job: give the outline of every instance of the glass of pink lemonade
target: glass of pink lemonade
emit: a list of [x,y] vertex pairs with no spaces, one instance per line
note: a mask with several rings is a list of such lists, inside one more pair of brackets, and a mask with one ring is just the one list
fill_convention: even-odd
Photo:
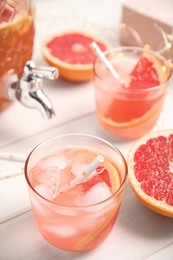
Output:
[[172,64],[163,57],[155,52],[136,47],[120,47],[115,49],[105,52],[105,56],[112,65],[118,74],[122,82],[114,78],[110,72],[100,60],[96,59],[94,66],[95,98],[96,96],[96,108],[99,121],[104,128],[116,136],[127,139],[133,139],[141,137],[154,127],[158,119],[163,106],[165,95],[172,72]]
[[[60,249],[72,251],[84,251],[94,248],[106,238],[114,226],[122,199],[124,187],[127,175],[127,164],[122,154],[112,145],[103,139],[88,135],[72,134],[52,138],[40,144],[31,152],[26,161],[25,168],[25,175],[28,186],[32,209],[35,220],[39,230],[43,237],[49,242]],[[64,192],[58,192],[65,184],[69,184],[73,180],[85,172],[85,170],[98,155],[104,156],[104,162],[100,163],[96,168],[85,180]]]

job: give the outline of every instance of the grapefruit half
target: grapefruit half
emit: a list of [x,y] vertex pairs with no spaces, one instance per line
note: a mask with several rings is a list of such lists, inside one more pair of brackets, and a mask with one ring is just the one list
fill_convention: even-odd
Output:
[[166,130],[154,132],[144,136],[135,143],[129,152],[127,160],[128,164],[129,176],[129,180],[134,191],[137,196],[143,204],[152,210],[162,215],[167,216],[173,218],[173,129],[169,130]]
[[109,44],[105,41],[94,36],[90,34],[79,31],[68,31],[66,32],[62,32],[58,34],[51,35],[42,45],[42,49],[44,57],[49,64],[58,68],[61,77],[70,81],[79,82],[91,80],[93,76],[93,63],[96,57],[89,45],[94,41],[98,44],[102,51],[104,51],[109,48]]

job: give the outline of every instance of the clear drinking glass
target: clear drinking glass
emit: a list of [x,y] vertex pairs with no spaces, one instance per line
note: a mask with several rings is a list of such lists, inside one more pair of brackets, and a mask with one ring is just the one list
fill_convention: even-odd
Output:
[[[122,199],[127,173],[127,164],[122,154],[112,145],[103,139],[88,135],[72,134],[52,138],[40,144],[31,152],[26,161],[25,168],[25,175],[27,183],[34,217],[40,232],[46,240],[55,246],[64,250],[75,251],[83,251],[91,249],[98,245],[108,236],[114,225]],[[83,173],[85,169],[95,158],[99,154],[104,156],[104,163],[98,166],[94,172],[84,181],[68,191],[58,194],[59,189],[64,185]]]
[[1,0],[0,3],[0,112],[7,106],[11,103],[7,96],[7,81],[9,81],[10,75],[14,74],[20,77],[23,71],[24,66],[26,62],[31,59],[32,54],[33,50],[34,32],[34,10],[33,5],[31,0]]
[[102,126],[112,134],[121,138],[129,139],[133,139],[141,137],[154,127],[160,115],[163,105],[165,97],[165,94],[169,84],[172,72],[171,68],[172,64],[163,57],[155,52],[136,47],[117,47],[119,48],[104,52],[107,58],[124,81],[124,84],[120,84],[105,67],[103,63],[97,58],[94,64],[94,75],[96,107],[98,118]]

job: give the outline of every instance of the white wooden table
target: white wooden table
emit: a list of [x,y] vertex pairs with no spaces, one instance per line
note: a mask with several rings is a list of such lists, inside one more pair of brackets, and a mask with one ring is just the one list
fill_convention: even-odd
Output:
[[[23,174],[15,177],[7,178],[0,180],[0,259],[5,260],[28,259],[37,260],[45,260],[54,259],[65,260],[69,259],[86,260],[107,259],[112,260],[116,259],[123,260],[145,259],[150,260],[169,260],[173,259],[173,220],[159,215],[145,208],[136,198],[128,182],[117,222],[113,230],[104,243],[94,250],[81,254],[66,252],[60,250],[52,246],[45,241],[38,232],[33,219],[25,180]],[[7,110],[0,115],[0,152],[15,153],[19,153],[25,158],[34,146],[47,138],[64,133],[72,133],[77,132],[90,134],[105,138],[119,148],[126,157],[130,147],[134,141],[125,142],[121,141],[105,132],[99,124],[95,113],[94,90],[92,81],[85,84],[70,84],[60,79],[55,82],[46,81],[45,86],[45,91],[52,101],[56,111],[56,117],[50,120],[43,119],[37,111],[26,109],[16,102]],[[56,11],[61,15],[73,16],[78,15],[89,20],[94,23],[99,23],[105,27],[117,30],[121,12],[121,7],[122,1],[112,0],[71,0],[55,1],[37,0],[36,5],[39,15],[46,14],[50,14]],[[170,88],[161,117],[155,129],[173,127],[171,100],[172,91]],[[24,163],[0,160],[0,174],[11,174],[20,171]],[[39,47],[39,43],[41,34],[37,33],[34,60],[39,64],[44,64]]]

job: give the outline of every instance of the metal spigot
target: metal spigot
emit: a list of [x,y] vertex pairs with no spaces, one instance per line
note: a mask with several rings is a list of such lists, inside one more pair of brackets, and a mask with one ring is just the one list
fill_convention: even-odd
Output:
[[8,94],[9,98],[13,100],[17,100],[25,106],[31,108],[35,108],[39,110],[42,114],[42,115],[47,117],[50,118],[55,114],[51,103],[47,96],[44,93],[42,89],[43,85],[43,78],[47,78],[53,80],[57,78],[59,74],[56,68],[52,67],[36,67],[35,63],[32,61],[28,61],[25,66],[24,69],[24,73],[22,77],[23,78],[18,79],[17,77],[13,77],[13,79],[8,90]]

